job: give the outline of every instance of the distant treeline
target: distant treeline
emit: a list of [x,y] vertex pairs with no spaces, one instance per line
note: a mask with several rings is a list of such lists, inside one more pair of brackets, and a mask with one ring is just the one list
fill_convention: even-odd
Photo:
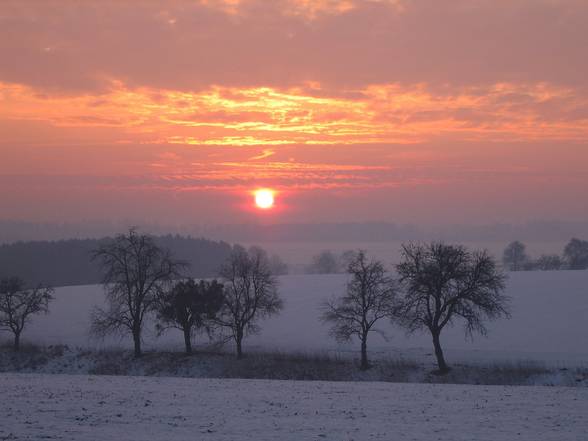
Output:
[[[91,252],[110,239],[102,239],[80,239],[52,241],[19,242],[0,246],[0,278],[12,276],[17,276],[27,281],[33,285],[42,284],[50,286],[62,286],[96,284],[101,282],[101,272],[97,263],[91,260]],[[186,271],[188,275],[197,278],[216,276],[218,269],[231,253],[231,245],[225,242],[173,235],[155,237],[156,243],[163,248],[169,249],[176,258],[187,262],[190,266]]]
[[543,254],[538,258],[534,258],[528,255],[526,251],[526,245],[520,241],[512,241],[505,249],[503,255],[503,261],[504,267],[510,271],[527,271],[542,270],[546,271],[561,270],[584,270],[588,269],[588,241],[576,238],[572,238],[565,247],[561,256],[557,254]]
[[[432,225],[428,227],[408,224],[399,224],[391,222],[321,223],[256,224],[228,224],[171,226],[135,222],[134,224],[156,235],[162,235],[170,233],[242,243],[297,242],[354,242],[419,241],[442,240],[448,242],[505,242],[515,238],[529,242],[562,242],[573,236],[588,236],[588,222],[555,222],[534,222],[519,224],[459,225]],[[128,222],[91,222],[45,223],[0,220],[0,243],[9,243],[21,240],[56,240],[76,238],[111,236],[125,229]]]

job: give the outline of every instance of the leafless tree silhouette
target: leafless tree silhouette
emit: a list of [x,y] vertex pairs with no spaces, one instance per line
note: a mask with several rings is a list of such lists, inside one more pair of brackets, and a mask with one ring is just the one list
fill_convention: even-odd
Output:
[[503,261],[504,267],[510,271],[521,271],[525,269],[525,265],[529,259],[526,253],[526,246],[522,242],[518,241],[512,241],[505,249],[503,255]]
[[582,240],[576,238],[572,238],[569,243],[565,246],[564,255],[568,268],[572,270],[579,270],[588,269],[588,241]]
[[349,341],[354,335],[361,341],[361,369],[365,370],[369,368],[367,349],[368,336],[370,332],[381,332],[374,327],[379,320],[386,318],[392,318],[395,305],[395,296],[394,283],[388,276],[383,264],[379,261],[368,261],[364,251],[359,251],[348,264],[347,271],[351,278],[347,285],[346,292],[344,296],[327,301],[323,305],[324,311],[321,317],[323,321],[332,325],[331,334],[339,341]]
[[25,285],[24,281],[16,277],[11,277],[0,281],[0,330],[4,330],[12,332],[14,337],[14,342],[13,346],[15,351],[19,351],[21,334],[27,323],[31,320],[31,316],[36,314],[48,312],[48,304],[53,299],[52,295],[53,289],[48,287],[44,287],[40,286],[35,288],[25,289]]
[[108,305],[107,309],[97,308],[92,312],[92,321],[91,332],[97,336],[104,336],[110,333],[123,333],[130,332],[133,338],[135,358],[142,356],[141,337],[144,320],[147,314],[151,312],[158,296],[168,288],[174,278],[180,277],[180,272],[186,265],[173,259],[170,252],[157,246],[152,237],[140,233],[132,227],[128,233],[119,235],[93,252],[93,258],[99,261],[104,272],[103,279],[104,288]]
[[229,332],[229,337],[236,342],[237,359],[243,357],[242,343],[245,336],[259,331],[259,320],[268,316],[279,313],[283,306],[283,302],[279,297],[277,289],[277,280],[271,271],[267,255],[264,250],[252,246],[248,251],[240,246],[235,246],[230,256],[220,270],[220,275],[225,283],[224,303],[219,314],[215,320],[216,324]]
[[411,332],[421,329],[428,329],[432,337],[440,373],[448,372],[439,337],[444,327],[459,319],[465,321],[465,333],[471,337],[475,331],[483,334],[487,332],[483,319],[494,319],[504,316],[509,316],[508,305],[509,299],[503,295],[506,278],[486,251],[472,253],[461,246],[433,243],[425,245],[416,244],[402,245],[402,261],[396,267],[403,290],[403,294],[397,314],[399,320]]

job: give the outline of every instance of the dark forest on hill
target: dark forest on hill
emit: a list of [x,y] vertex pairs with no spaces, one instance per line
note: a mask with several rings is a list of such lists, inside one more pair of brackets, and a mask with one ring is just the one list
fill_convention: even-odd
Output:
[[[0,245],[0,278],[18,276],[31,285],[43,284],[56,287],[61,286],[95,284],[101,282],[101,275],[99,265],[91,260],[91,252],[109,238],[102,239],[78,239],[54,241],[44,241],[18,242],[11,244]],[[186,262],[190,265],[186,270],[186,275],[193,277],[215,277],[219,267],[229,254],[232,246],[226,242],[173,235],[155,237],[157,244],[171,251],[175,258]]]

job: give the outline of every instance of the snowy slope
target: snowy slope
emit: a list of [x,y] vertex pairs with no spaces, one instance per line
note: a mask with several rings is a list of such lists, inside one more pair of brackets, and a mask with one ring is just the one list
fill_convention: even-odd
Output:
[[252,440],[384,440],[487,441],[491,440],[548,441],[579,441],[588,439],[588,389],[562,388],[362,383],[297,382],[119,377],[100,377],[10,374],[0,376],[0,440],[51,439],[86,441],[202,440],[229,441]]
[[[461,328],[447,329],[441,337],[451,362],[462,358],[479,360],[518,359],[551,360],[558,362],[588,365],[588,328],[585,321],[588,316],[588,271],[558,271],[554,272],[529,272],[511,273],[508,283],[507,294],[513,298],[511,319],[490,324],[488,338],[478,337],[472,342],[465,339]],[[337,345],[328,335],[328,329],[318,320],[321,300],[343,291],[346,279],[343,275],[302,275],[280,277],[280,292],[285,301],[285,308],[280,316],[269,319],[262,324],[263,332],[246,340],[246,348],[316,351],[356,349],[356,345]],[[71,346],[92,346],[98,344],[87,337],[89,313],[92,306],[104,302],[101,286],[59,288],[56,292],[50,315],[37,317],[31,327],[25,331],[24,339],[47,344],[67,344]],[[424,333],[408,337],[401,330],[382,324],[390,338],[387,342],[375,333],[371,338],[370,347],[373,352],[401,350],[415,356],[422,356],[431,352],[430,337]],[[152,323],[146,327],[145,339],[146,347],[181,349],[181,336],[172,332],[159,339],[154,336]],[[129,339],[121,340],[109,340],[107,344],[129,346]]]

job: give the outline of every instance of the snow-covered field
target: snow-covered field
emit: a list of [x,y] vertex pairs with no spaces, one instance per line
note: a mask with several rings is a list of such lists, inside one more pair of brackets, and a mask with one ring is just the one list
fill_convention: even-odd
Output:
[[266,440],[386,440],[485,441],[489,440],[552,441],[579,441],[588,439],[588,389],[564,388],[364,383],[296,382],[278,381],[76,376],[9,374],[0,376],[0,439],[11,440],[51,439],[85,441],[116,440],[213,440],[217,441]]
[[[580,387],[474,386],[462,385],[353,382],[322,382],[142,377],[123,376],[105,377],[84,375],[84,359],[80,351],[66,352],[39,368],[40,372],[73,372],[79,375],[0,374],[0,440],[49,439],[74,440],[232,440],[391,440],[526,440],[573,441],[588,440],[588,389]],[[489,324],[489,338],[477,337],[473,342],[465,340],[461,328],[448,329],[443,338],[450,363],[462,361],[493,364],[506,360],[533,360],[563,366],[588,366],[588,271],[566,272],[511,273],[507,290],[512,299],[512,319]],[[261,334],[247,338],[246,349],[320,352],[357,350],[356,344],[338,345],[328,335],[328,329],[319,322],[320,302],[344,289],[346,277],[339,276],[287,276],[280,279],[285,308],[281,315],[265,321]],[[90,309],[104,300],[101,286],[58,288],[48,316],[39,316],[25,332],[25,340],[46,345],[66,344],[71,347],[130,346],[128,339],[98,343],[87,336]],[[433,362],[428,335],[405,336],[401,330],[385,323],[389,341],[373,334],[370,344],[371,355],[399,355]],[[154,336],[152,321],[146,328],[145,347],[182,351],[182,340],[178,334],[170,333],[159,339]],[[557,375],[574,371],[549,371],[545,384],[569,384],[550,377]],[[51,364],[68,362],[72,365],[61,369]],[[209,359],[194,358],[195,363],[211,363]],[[469,368],[452,372],[467,374]]]
[[[506,293],[512,297],[512,319],[490,323],[488,338],[478,336],[472,341],[466,340],[460,327],[445,330],[442,339],[450,362],[463,361],[499,362],[504,361],[533,360],[568,366],[588,366],[588,328],[585,323],[588,316],[588,271],[557,271],[553,272],[529,272],[511,273]],[[297,351],[344,351],[357,349],[357,344],[339,345],[329,337],[327,328],[319,320],[319,305],[325,298],[342,292],[346,279],[344,275],[301,275],[280,277],[280,292],[285,301],[285,307],[281,314],[262,323],[262,333],[247,339],[246,349]],[[102,286],[58,288],[48,316],[37,316],[22,338],[31,342],[46,344],[67,344],[71,346],[93,347],[101,344],[88,338],[89,312],[92,307],[103,302]],[[431,360],[431,344],[428,334],[405,335],[403,331],[383,322],[381,328],[386,330],[389,341],[373,333],[370,342],[371,353],[400,354],[413,358]],[[182,349],[182,340],[178,333],[171,332],[160,338],[156,338],[153,323],[149,323],[145,330],[145,348]],[[130,347],[130,339],[110,340],[101,345]]]

